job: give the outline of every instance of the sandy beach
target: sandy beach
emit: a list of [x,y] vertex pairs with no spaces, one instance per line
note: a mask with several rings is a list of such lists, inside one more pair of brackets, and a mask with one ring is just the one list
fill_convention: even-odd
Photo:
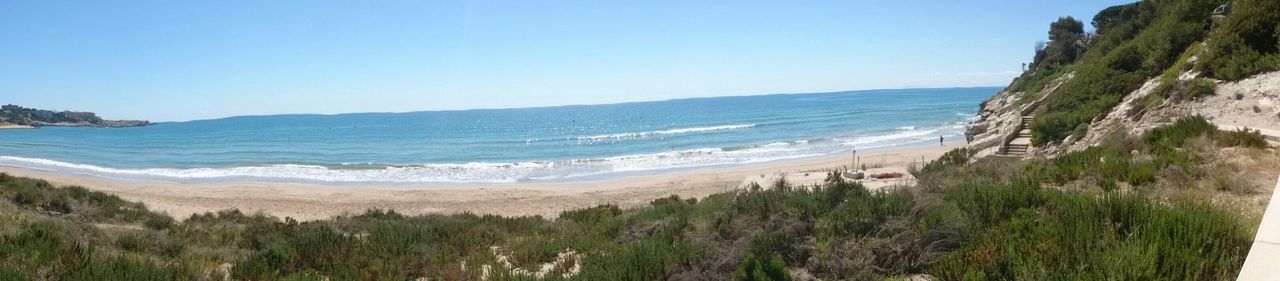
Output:
[[[0,172],[20,176],[44,179],[58,185],[76,185],[116,195],[129,200],[143,202],[151,209],[170,214],[181,221],[192,214],[231,209],[237,209],[249,213],[261,212],[266,214],[303,220],[317,220],[345,214],[358,214],[372,208],[389,209],[405,214],[446,214],[466,212],[510,216],[535,215],[554,217],[564,210],[589,207],[610,203],[626,208],[645,205],[654,199],[675,195],[687,198],[699,198],[737,188],[746,178],[783,173],[816,171],[843,167],[852,163],[849,155],[810,158],[730,167],[713,168],[591,181],[466,185],[437,184],[406,187],[259,183],[191,184],[153,181],[124,181],[93,177],[67,175],[0,165]],[[860,153],[862,163],[884,167],[904,167],[936,158],[947,151],[963,146],[963,142],[951,142],[944,146],[908,147]]]
[[8,123],[4,124],[0,124],[0,130],[13,129],[32,129],[35,127],[30,126],[11,124],[6,124]]

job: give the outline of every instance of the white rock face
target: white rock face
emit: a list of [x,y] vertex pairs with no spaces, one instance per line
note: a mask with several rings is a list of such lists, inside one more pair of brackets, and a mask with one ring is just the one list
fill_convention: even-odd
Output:
[[[1108,138],[1120,134],[1137,137],[1152,128],[1164,125],[1186,116],[1201,115],[1213,123],[1225,128],[1245,127],[1273,131],[1280,130],[1280,71],[1259,74],[1236,82],[1218,82],[1214,95],[1192,100],[1174,103],[1167,100],[1158,105],[1143,110],[1141,114],[1134,114],[1130,111],[1148,95],[1152,94],[1161,82],[1156,78],[1148,80],[1142,87],[1126,96],[1118,105],[1100,119],[1095,119],[1084,136],[1071,136],[1061,144],[1041,148],[1042,154],[1051,155],[1061,152],[1082,150],[1099,144]],[[1199,77],[1200,73],[1192,71],[1179,74],[1178,79],[1185,82]]]
[[1280,71],[1256,75],[1239,81],[1219,83],[1214,95],[1189,104],[1190,113],[1203,115],[1215,124],[1243,127],[1271,129],[1280,129]]
[[[1021,122],[1022,112],[1036,105],[1065,82],[1073,78],[1075,74],[1068,74],[1051,82],[1039,92],[1033,95],[1023,92],[1011,92],[1007,89],[1000,92],[984,101],[979,111],[979,119],[967,125],[966,136],[970,142],[970,148],[977,150],[976,158],[996,154],[1009,135],[1017,133],[1016,129]],[[1030,152],[1036,149],[1032,148]]]

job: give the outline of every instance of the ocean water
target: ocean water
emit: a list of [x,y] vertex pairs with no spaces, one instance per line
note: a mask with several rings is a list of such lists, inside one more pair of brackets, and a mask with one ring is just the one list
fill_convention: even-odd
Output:
[[51,127],[29,130],[0,130],[0,165],[110,178],[188,182],[244,181],[249,182],[354,183],[484,183],[560,181],[715,166],[737,165],[913,145],[937,144],[939,136],[962,141],[963,124],[973,118],[981,100],[1000,90],[996,88],[949,88],[857,91],[829,93],[703,98],[650,102],[536,108],[326,115],[244,116],[213,120],[163,123],[145,127],[108,129]]

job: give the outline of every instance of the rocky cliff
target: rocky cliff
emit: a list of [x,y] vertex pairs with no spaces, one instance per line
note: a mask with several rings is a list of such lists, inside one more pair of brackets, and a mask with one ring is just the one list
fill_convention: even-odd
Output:
[[1068,16],[1050,23],[1049,41],[1037,45],[1035,56],[1024,72],[1005,89],[984,102],[977,121],[970,124],[966,134],[979,155],[1034,156],[1052,157],[1062,152],[1081,150],[1113,139],[1136,135],[1186,116],[1199,115],[1224,129],[1252,128],[1280,140],[1280,96],[1280,15],[1273,12],[1280,8],[1280,1],[1260,0],[1189,0],[1185,1],[1144,1],[1110,7],[1100,12],[1089,21],[1095,30],[1085,30],[1083,22]]

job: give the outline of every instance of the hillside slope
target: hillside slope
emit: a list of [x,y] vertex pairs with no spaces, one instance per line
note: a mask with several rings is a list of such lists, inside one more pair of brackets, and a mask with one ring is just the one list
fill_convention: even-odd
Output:
[[969,136],[985,154],[995,154],[1012,139],[1018,126],[1006,113],[1016,110],[1029,111],[1034,120],[1026,125],[1032,144],[1026,155],[1052,156],[1064,151],[1077,151],[1095,145],[1117,133],[1133,136],[1180,117],[1200,114],[1219,125],[1279,129],[1280,110],[1274,70],[1280,69],[1280,15],[1280,1],[1268,0],[1211,1],[1191,0],[1187,1],[1144,1],[1105,9],[1091,20],[1096,33],[1084,33],[1081,22],[1068,17],[1050,24],[1050,42],[1036,50],[1036,57],[1030,68],[1007,88],[983,104],[982,118],[970,125]]

